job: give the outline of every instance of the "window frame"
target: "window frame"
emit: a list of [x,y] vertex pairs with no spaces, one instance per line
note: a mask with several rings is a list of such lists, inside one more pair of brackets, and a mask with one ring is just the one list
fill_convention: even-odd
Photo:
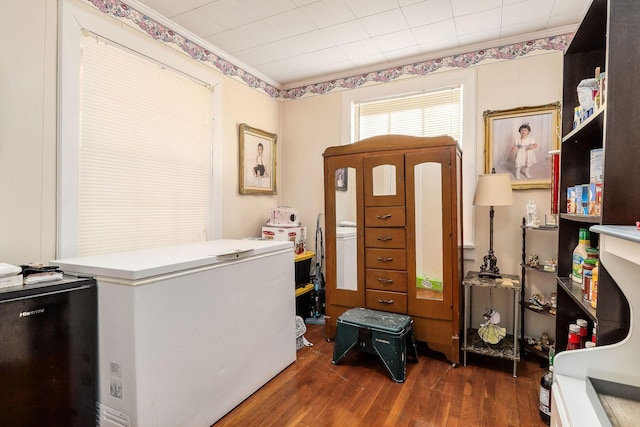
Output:
[[209,188],[209,203],[207,239],[216,239],[222,236],[222,209],[214,209],[222,204],[222,172],[223,168],[222,147],[222,114],[223,92],[222,80],[204,65],[195,62],[183,54],[154,40],[119,21],[103,14],[87,5],[71,0],[65,0],[60,3],[58,86],[57,202],[57,223],[56,258],[65,258],[77,256],[79,189],[80,99],[81,47],[81,36],[83,31],[89,31],[135,52],[208,84],[213,88],[212,105],[211,166]]

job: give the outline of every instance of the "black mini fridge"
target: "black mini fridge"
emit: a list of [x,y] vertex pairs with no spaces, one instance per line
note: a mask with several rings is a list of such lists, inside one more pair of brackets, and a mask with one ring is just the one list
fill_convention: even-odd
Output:
[[19,287],[0,289],[0,426],[25,427],[47,426],[82,427],[96,426],[97,365],[97,287],[94,279],[82,279],[65,276],[62,280],[53,281]]

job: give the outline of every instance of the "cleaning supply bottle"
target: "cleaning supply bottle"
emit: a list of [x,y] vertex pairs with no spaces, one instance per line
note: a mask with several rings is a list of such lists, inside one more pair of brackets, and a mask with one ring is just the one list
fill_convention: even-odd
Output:
[[555,353],[553,346],[550,346],[548,354],[549,356],[549,364],[548,371],[542,376],[540,381],[539,402],[539,413],[542,420],[548,425],[550,425],[551,405],[552,392],[553,374],[553,361]]
[[590,301],[591,305],[593,308],[597,308],[598,283],[599,277],[599,263],[596,263],[596,265],[592,271],[592,278],[590,296]]
[[590,236],[589,231],[585,228],[579,228],[579,242],[573,252],[573,257],[571,279],[581,285],[582,285],[582,267],[583,261],[588,257],[587,250],[590,246]]

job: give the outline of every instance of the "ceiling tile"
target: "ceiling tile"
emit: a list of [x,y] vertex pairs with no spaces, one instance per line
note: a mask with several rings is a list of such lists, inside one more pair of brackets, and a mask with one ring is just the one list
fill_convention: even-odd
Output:
[[198,10],[192,10],[172,18],[172,21],[187,29],[192,33],[201,37],[205,38],[210,35],[223,31],[227,28],[218,23],[202,13]]
[[502,26],[510,26],[529,21],[543,19],[548,20],[555,0],[527,0],[521,2],[506,6],[503,8],[502,19]]
[[346,55],[346,57],[352,60],[358,58],[366,56],[382,54],[380,50],[376,44],[372,39],[366,39],[359,41],[350,43],[339,46],[340,50]]
[[301,8],[302,12],[318,26],[318,28],[323,28],[327,27],[355,19],[356,17],[343,0],[319,0],[319,1],[309,4]]
[[298,9],[294,9],[289,11],[275,15],[265,19],[262,21],[283,38],[289,37],[316,30],[317,28],[309,18]]
[[386,57],[381,53],[377,54],[373,54],[352,59],[353,64],[357,67],[363,67],[378,64],[382,64],[386,61]]
[[400,9],[394,9],[394,10],[362,18],[361,21],[364,27],[371,36],[376,36],[399,31],[407,29],[408,27],[407,23]]
[[396,32],[375,37],[374,40],[379,49],[384,53],[395,50],[411,47],[417,48],[417,44],[415,39],[411,30],[407,29],[402,31]]
[[196,9],[204,5],[212,2],[212,0],[187,0],[183,1],[167,0],[154,0],[152,9],[155,11],[168,18],[172,18],[177,15]]
[[319,1],[317,0],[292,0],[293,3],[298,7],[302,7],[307,5]]
[[457,48],[459,47],[459,43],[457,37],[452,38],[448,38],[426,42],[426,43],[419,45],[422,53],[426,55],[432,55],[441,51]]
[[319,29],[316,31],[284,39],[279,40],[256,47],[240,51],[233,55],[237,57],[249,65],[255,66],[300,55],[308,52],[312,52],[331,47],[331,43],[320,35]]
[[333,44],[337,46],[355,41],[361,40],[369,37],[369,35],[360,22],[354,20],[324,28],[320,30]]
[[471,33],[458,36],[458,41],[460,45],[471,45],[485,42],[493,40],[497,40],[501,38],[501,33],[499,28],[492,28],[492,29]]
[[398,2],[394,0],[344,0],[348,6],[358,18],[372,15],[398,8]]
[[241,5],[252,12],[253,15],[260,19],[270,17],[285,12],[296,9],[296,5],[290,0],[270,0],[266,1],[262,0],[235,0]]
[[482,31],[499,28],[501,24],[501,18],[502,16],[501,9],[497,8],[486,11],[456,17],[454,20],[458,35],[476,33]]
[[255,22],[205,37],[205,39],[224,51],[233,54],[238,51],[244,50],[262,45],[280,39],[280,35],[262,21]]
[[421,26],[447,20],[453,18],[453,13],[449,1],[445,0],[427,0],[401,8],[407,21],[411,27]]
[[564,0],[562,1],[557,1],[554,3],[552,11],[554,15],[557,14],[569,14],[574,16],[576,20],[580,20],[582,18],[591,2],[591,0]]
[[471,1],[467,0],[451,0],[451,5],[453,9],[455,16],[461,16],[481,12],[492,9],[499,8],[503,6],[503,0],[475,0]]
[[404,58],[409,58],[417,56],[421,54],[421,49],[416,45],[414,46],[408,47],[395,50],[387,51],[383,52],[385,56],[388,61],[393,61]]
[[457,38],[456,31],[453,18],[445,21],[413,28],[412,31],[418,45],[428,45],[437,41]]
[[524,33],[533,33],[537,31],[540,31],[545,29],[548,21],[545,19],[540,19],[536,20],[532,20],[518,23],[518,24],[502,26],[501,31],[501,37],[504,38],[518,35]]

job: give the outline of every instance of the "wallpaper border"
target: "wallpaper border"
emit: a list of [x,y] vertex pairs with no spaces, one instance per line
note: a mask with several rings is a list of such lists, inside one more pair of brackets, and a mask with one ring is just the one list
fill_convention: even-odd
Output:
[[491,60],[509,60],[519,58],[536,51],[565,51],[573,37],[573,33],[557,35],[454,55],[402,65],[301,86],[288,89],[279,89],[214,53],[151,18],[120,0],[88,0],[91,4],[104,13],[120,19],[126,19],[157,41],[174,46],[194,59],[212,66],[224,75],[241,81],[248,86],[261,91],[273,98],[281,100],[290,100],[312,95],[319,95],[339,90],[352,89],[368,84],[383,83],[402,78],[426,75],[445,69],[467,68]]

